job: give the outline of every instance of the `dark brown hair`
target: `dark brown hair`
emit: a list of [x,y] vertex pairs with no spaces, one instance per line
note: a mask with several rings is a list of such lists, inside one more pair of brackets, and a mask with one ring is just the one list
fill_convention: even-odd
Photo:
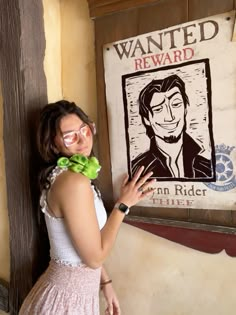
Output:
[[41,170],[39,176],[39,180],[40,190],[50,187],[50,184],[47,178],[49,174],[56,165],[58,159],[62,154],[57,152],[54,141],[56,134],[60,127],[60,123],[62,118],[70,114],[74,114],[78,116],[83,122],[89,125],[92,131],[92,123],[93,123],[80,107],[77,106],[74,102],[70,102],[65,100],[61,100],[54,103],[51,103],[45,106],[41,112],[40,117],[37,135],[37,142],[38,150],[42,160],[42,165]]
[[[48,177],[48,176],[57,163],[57,159],[61,156],[55,149],[54,139],[60,127],[61,119],[69,114],[76,114],[82,121],[90,126],[92,133],[92,122],[82,109],[75,104],[75,103],[64,100],[60,100],[60,101],[46,105],[42,110],[40,114],[37,135],[37,145],[39,154],[41,158],[39,162],[40,166],[39,173],[39,185],[40,191],[51,186]],[[40,260],[38,263],[38,267],[35,273],[35,281],[39,276],[46,268],[49,262],[49,248],[50,248],[44,215],[41,210],[39,203],[38,205],[37,217],[38,229],[38,248]],[[100,193],[97,187],[97,181],[92,183],[93,184],[98,195],[100,198]],[[92,151],[91,155],[93,155]]]

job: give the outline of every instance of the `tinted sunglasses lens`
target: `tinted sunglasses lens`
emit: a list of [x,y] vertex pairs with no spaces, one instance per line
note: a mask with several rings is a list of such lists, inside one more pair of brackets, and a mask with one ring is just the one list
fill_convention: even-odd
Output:
[[91,136],[92,132],[89,126],[87,125],[85,125],[81,127],[79,131],[73,131],[68,133],[63,136],[63,140],[66,147],[68,147],[76,143],[82,137],[86,138]]
[[92,134],[90,127],[87,125],[83,126],[80,130],[80,135],[84,136],[82,137],[87,137],[91,136],[91,132]]
[[63,140],[66,147],[67,145],[67,147],[72,145],[77,142],[78,138],[78,133],[76,132],[73,132],[69,133],[63,136]]

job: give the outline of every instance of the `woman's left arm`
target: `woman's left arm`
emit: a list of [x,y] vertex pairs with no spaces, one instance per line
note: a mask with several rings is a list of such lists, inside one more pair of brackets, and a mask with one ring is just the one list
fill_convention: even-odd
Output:
[[108,275],[107,271],[105,270],[104,266],[102,266],[101,277],[101,289],[104,295],[107,305],[105,312],[105,315],[121,315],[121,313],[118,299],[112,285],[111,279]]

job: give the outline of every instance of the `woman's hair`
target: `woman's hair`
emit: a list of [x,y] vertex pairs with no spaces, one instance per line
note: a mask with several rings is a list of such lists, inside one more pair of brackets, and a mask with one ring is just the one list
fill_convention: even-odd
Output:
[[45,106],[41,112],[40,117],[37,135],[37,142],[38,150],[42,160],[42,168],[40,172],[39,179],[40,190],[51,187],[47,178],[49,174],[56,165],[58,158],[62,155],[57,150],[55,146],[55,138],[58,131],[60,127],[60,123],[62,118],[70,114],[74,114],[78,116],[82,121],[90,126],[92,132],[93,132],[92,127],[93,122],[89,118],[80,107],[77,106],[74,102],[70,102],[65,100],[61,100],[54,103],[51,103]]
[[[37,135],[37,145],[39,153],[41,157],[39,175],[39,187],[41,192],[44,189],[50,188],[50,182],[47,177],[56,165],[58,159],[62,154],[56,150],[55,143],[55,137],[60,127],[61,119],[69,114],[75,114],[85,123],[90,127],[93,133],[93,123],[80,107],[78,107],[75,103],[62,100],[57,102],[46,105],[42,110],[40,114]],[[35,276],[36,278],[47,268],[49,261],[49,243],[45,220],[39,204],[37,214],[39,245],[38,249],[40,254],[40,259],[38,268]],[[98,195],[100,198],[100,193],[97,187],[97,181],[93,181],[92,184],[93,184]],[[92,151],[91,155],[93,155]]]

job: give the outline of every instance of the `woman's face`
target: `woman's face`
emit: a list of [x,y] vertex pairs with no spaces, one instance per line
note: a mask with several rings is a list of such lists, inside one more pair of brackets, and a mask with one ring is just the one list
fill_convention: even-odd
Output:
[[60,127],[56,134],[55,141],[55,145],[59,152],[64,155],[69,156],[75,154],[81,154],[87,157],[91,154],[93,143],[93,134],[88,124],[84,123],[76,114],[69,114],[62,118],[60,122]]

